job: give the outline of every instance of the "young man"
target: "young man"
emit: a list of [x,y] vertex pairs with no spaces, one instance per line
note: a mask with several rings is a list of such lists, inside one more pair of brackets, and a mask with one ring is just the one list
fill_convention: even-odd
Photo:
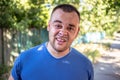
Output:
[[77,37],[79,31],[80,15],[76,8],[74,6],[67,4],[62,4],[60,5],[59,5],[54,8],[49,21],[47,29],[49,33],[49,41],[47,42],[32,48],[20,54],[20,55],[16,60],[12,69],[11,75],[9,78],[9,80],[93,80],[93,74],[94,76],[93,70],[92,63],[83,55],[79,52],[73,48],[70,47],[70,46],[75,38]]

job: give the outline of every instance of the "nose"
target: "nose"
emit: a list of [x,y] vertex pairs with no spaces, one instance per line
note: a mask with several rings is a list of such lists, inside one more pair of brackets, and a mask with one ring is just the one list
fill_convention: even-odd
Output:
[[66,29],[64,28],[62,28],[59,33],[60,36],[66,36],[68,34]]

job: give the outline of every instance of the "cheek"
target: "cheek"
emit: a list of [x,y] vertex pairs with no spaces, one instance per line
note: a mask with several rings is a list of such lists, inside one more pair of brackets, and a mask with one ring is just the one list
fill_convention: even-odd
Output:
[[76,37],[78,35],[74,34],[69,34],[69,37],[72,42]]
[[50,29],[49,31],[49,35],[51,36],[48,37],[55,37],[57,35],[58,31],[54,29]]

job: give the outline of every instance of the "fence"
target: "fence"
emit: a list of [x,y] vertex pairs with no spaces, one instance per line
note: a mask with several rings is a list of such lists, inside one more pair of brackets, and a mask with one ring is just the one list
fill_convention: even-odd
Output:
[[[18,56],[20,52],[29,48],[37,45],[41,43],[42,42],[44,42],[48,40],[48,31],[47,33],[46,29],[38,29],[40,30],[36,29],[33,28],[25,31],[16,31],[3,29],[2,31],[0,28],[0,64],[12,64],[12,63],[17,56]],[[3,35],[2,33],[3,31]]]

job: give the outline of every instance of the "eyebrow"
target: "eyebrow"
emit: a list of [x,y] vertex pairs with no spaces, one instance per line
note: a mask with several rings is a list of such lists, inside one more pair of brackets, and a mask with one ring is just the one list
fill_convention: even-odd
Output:
[[72,24],[68,24],[70,25],[69,26],[74,27],[76,26]]
[[62,21],[58,20],[54,20],[56,21],[52,21],[55,22],[62,23]]
[[[56,21],[52,21],[55,22],[62,23],[62,21],[58,20],[54,20]],[[76,26],[73,24],[69,24],[69,26],[74,27]]]

